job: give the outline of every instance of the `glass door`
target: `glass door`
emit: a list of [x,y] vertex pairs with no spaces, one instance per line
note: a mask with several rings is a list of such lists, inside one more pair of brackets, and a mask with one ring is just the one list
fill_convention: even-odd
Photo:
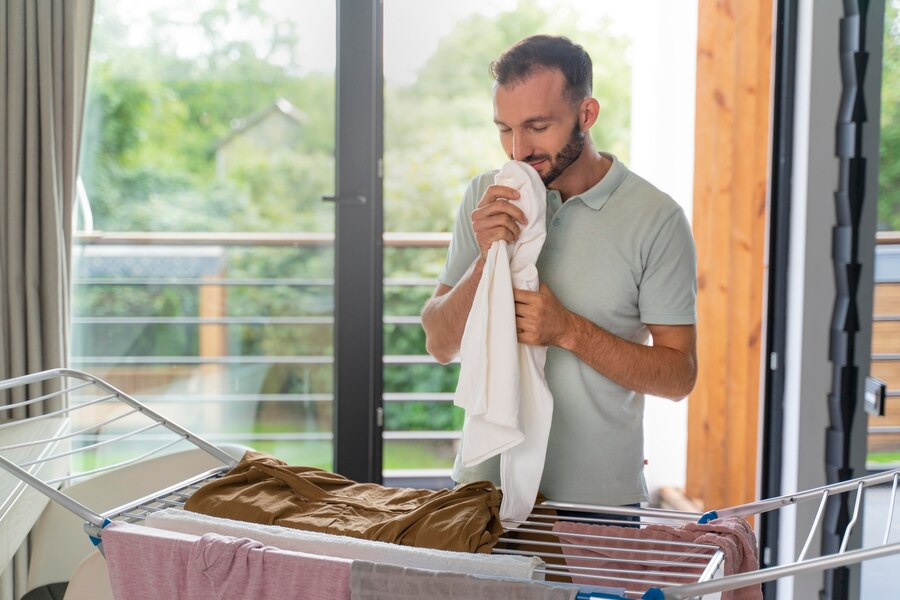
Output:
[[[446,254],[456,210],[471,177],[505,163],[493,119],[491,61],[518,40],[537,33],[564,35],[587,48],[594,60],[594,95],[601,103],[601,118],[591,133],[596,146],[611,153],[685,205],[689,215],[692,195],[693,106],[697,8],[695,1],[673,7],[661,1],[639,10],[631,3],[584,0],[462,0],[450,3],[384,0],[384,95],[385,99],[384,220],[384,476],[438,486],[446,485],[458,444],[463,415],[452,403],[459,365],[440,366],[426,353],[419,312],[434,290]],[[685,438],[667,426],[673,418],[685,420],[684,407],[667,407],[648,417],[652,431],[660,430],[659,473],[684,472]]]
[[334,1],[312,0],[196,1],[158,0],[136,3],[123,0],[96,0],[91,50],[74,267],[71,366],[101,376],[194,432],[220,444],[240,444],[267,451],[291,463],[329,468],[333,467],[334,207],[321,199],[335,192],[336,5]]

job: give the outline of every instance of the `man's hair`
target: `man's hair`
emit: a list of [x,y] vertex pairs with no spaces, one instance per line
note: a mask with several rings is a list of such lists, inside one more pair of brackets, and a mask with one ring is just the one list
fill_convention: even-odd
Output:
[[592,95],[592,60],[583,47],[562,36],[534,35],[520,41],[500,55],[490,66],[490,72],[497,84],[502,86],[519,84],[536,72],[542,69],[561,71],[567,80],[565,94],[568,100],[574,104]]

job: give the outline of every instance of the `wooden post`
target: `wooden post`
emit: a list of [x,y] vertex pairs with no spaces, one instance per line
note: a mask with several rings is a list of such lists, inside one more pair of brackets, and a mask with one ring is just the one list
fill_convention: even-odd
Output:
[[[199,356],[204,357],[219,357],[228,355],[227,326],[222,323],[199,324]],[[226,301],[226,286],[213,283],[199,285],[199,305],[198,310],[200,318],[222,318],[227,314]],[[225,382],[226,368],[224,364],[204,364],[199,367],[204,393],[222,393],[227,387]],[[220,274],[203,279],[219,280],[224,274]]]
[[698,384],[689,399],[686,495],[703,501],[707,508],[722,507],[754,500],[757,488],[757,438],[759,421],[766,209],[773,4],[767,2],[734,0],[699,0],[693,228],[698,252]]

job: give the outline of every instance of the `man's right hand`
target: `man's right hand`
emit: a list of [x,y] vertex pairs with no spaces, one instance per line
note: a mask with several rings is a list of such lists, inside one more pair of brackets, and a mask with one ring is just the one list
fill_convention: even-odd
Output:
[[486,259],[489,250],[494,241],[505,240],[509,244],[513,243],[518,237],[520,233],[520,225],[527,224],[524,212],[517,206],[510,201],[518,200],[520,196],[519,192],[513,188],[500,185],[491,185],[486,190],[475,210],[471,214],[472,226],[480,251],[481,258]]

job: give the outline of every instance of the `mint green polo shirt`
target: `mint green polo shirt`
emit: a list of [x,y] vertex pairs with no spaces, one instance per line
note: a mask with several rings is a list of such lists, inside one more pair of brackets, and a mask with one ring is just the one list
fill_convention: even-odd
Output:
[[[696,253],[689,224],[680,206],[673,199],[633,173],[612,155],[604,155],[614,161],[609,171],[595,186],[563,203],[557,190],[547,190],[547,236],[537,264],[541,282],[546,283],[564,306],[613,334],[640,344],[650,343],[647,324],[683,325],[696,323]],[[554,411],[540,491],[547,498],[554,501],[614,505],[645,502],[649,499],[644,475],[643,432],[644,396],[613,383],[564,349],[549,347],[544,372],[554,399]],[[469,184],[459,209],[447,258],[438,280],[452,288],[480,254],[471,226],[471,214],[497,171],[476,176]],[[458,483],[489,479],[499,484],[499,457],[468,469],[454,464],[453,477]]]

